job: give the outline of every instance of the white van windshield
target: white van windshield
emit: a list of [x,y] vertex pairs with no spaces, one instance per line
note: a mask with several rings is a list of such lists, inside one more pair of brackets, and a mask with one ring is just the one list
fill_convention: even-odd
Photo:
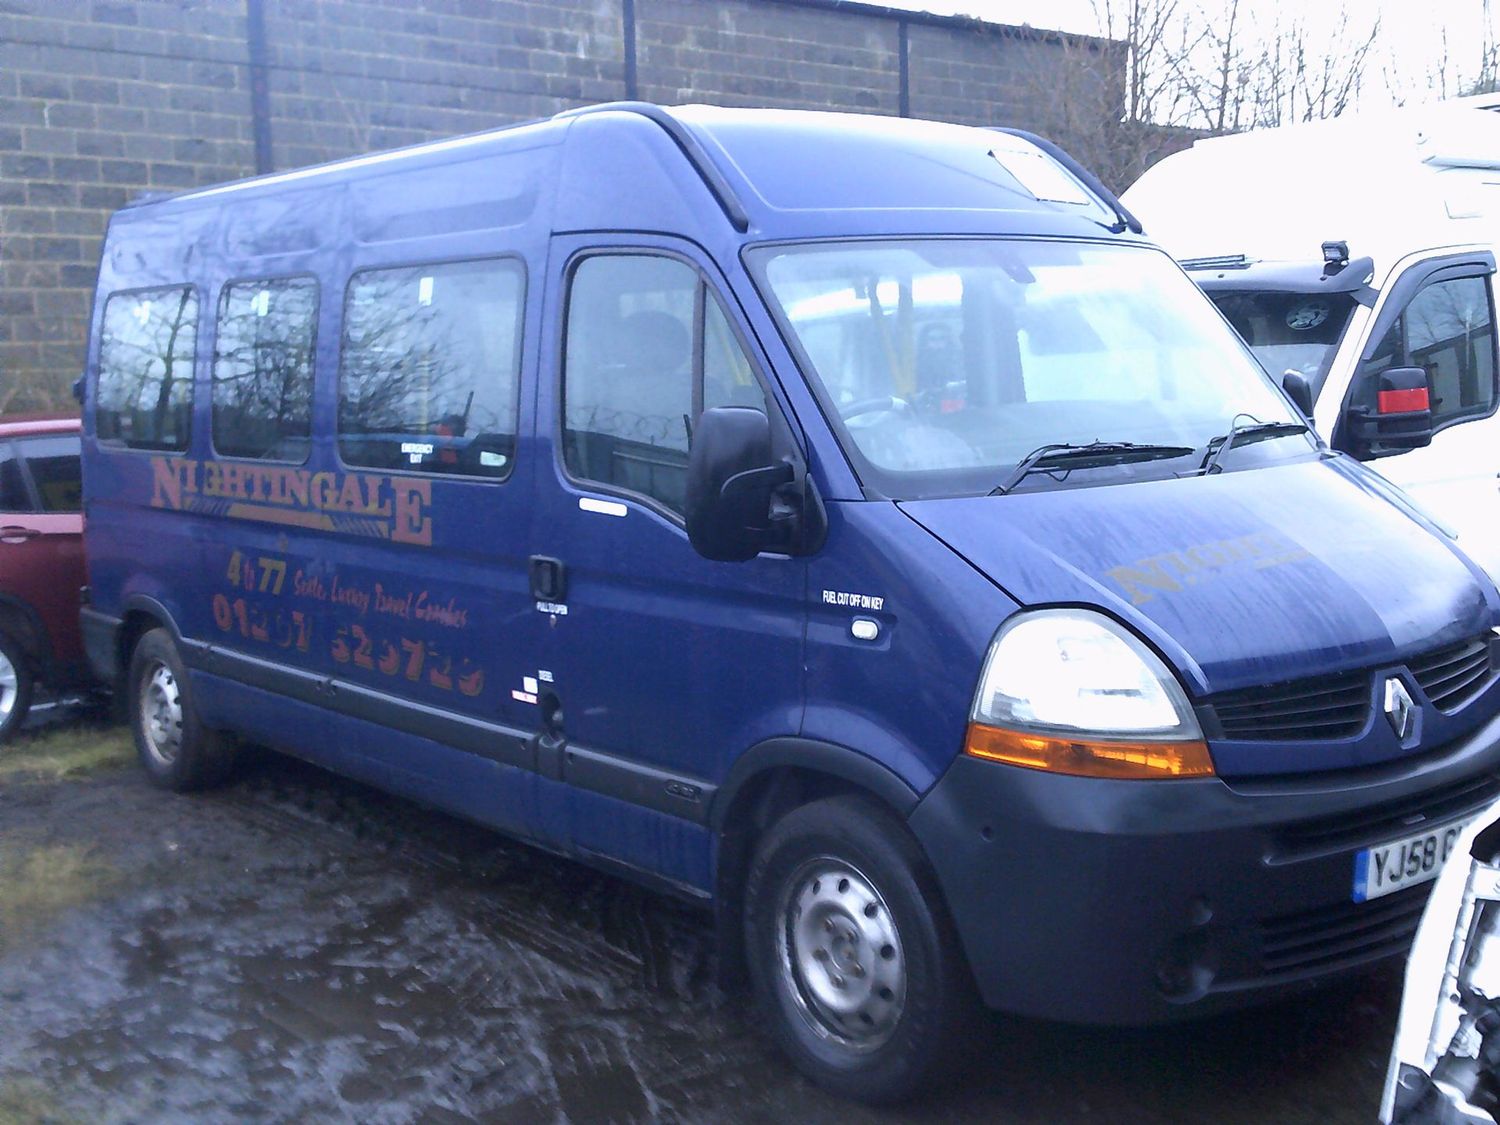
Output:
[[[1301,420],[1190,280],[1163,253],[1147,247],[1050,241],[929,239],[765,247],[752,254],[777,309],[821,385],[822,397],[865,481],[889,496],[910,497],[989,491],[1019,462],[1043,446],[1118,443],[1157,447],[1161,454],[1108,466],[1109,472],[1045,472],[1029,488],[1191,472],[1231,427],[1283,422],[1288,432]],[[1308,451],[1312,439],[1298,432],[1260,434],[1274,440],[1236,441],[1218,468],[1239,468]]]
[[1316,395],[1321,389],[1356,303],[1351,293],[1313,294],[1247,290],[1213,292],[1209,294],[1273,379],[1293,370],[1305,376]]

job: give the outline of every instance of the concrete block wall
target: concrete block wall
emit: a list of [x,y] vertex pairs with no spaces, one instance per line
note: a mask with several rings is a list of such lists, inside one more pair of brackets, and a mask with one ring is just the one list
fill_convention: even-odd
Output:
[[899,20],[863,11],[833,12],[821,7],[800,7],[756,0],[637,0],[640,97],[665,104],[696,102],[897,114],[900,109]]
[[94,274],[108,213],[143,192],[179,190],[548,115],[575,106],[620,98],[851,110],[973,122],[1040,126],[1045,119],[1046,68],[1075,67],[1079,46],[1047,33],[910,14],[873,5],[825,0],[0,0],[0,413],[71,406],[66,387],[81,369]]

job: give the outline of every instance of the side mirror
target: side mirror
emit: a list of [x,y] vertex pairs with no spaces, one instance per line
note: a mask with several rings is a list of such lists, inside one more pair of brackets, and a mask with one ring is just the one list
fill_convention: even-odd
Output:
[[766,549],[785,548],[792,540],[798,515],[777,493],[797,478],[791,463],[774,461],[769,420],[764,412],[752,408],[729,406],[705,410],[694,427],[686,481],[685,522],[691,544],[700,555],[716,561],[746,561]]
[[1350,450],[1356,457],[1365,460],[1396,454],[1429,445],[1433,436],[1430,387],[1426,370],[1415,367],[1398,367],[1363,374],[1353,397],[1358,404],[1348,408],[1344,423]]
[[1313,418],[1314,398],[1311,384],[1305,375],[1298,371],[1289,369],[1284,374],[1282,380],[1282,388],[1308,421]]
[[81,374],[71,383],[71,392],[76,401],[83,406],[85,399],[85,394],[86,376]]

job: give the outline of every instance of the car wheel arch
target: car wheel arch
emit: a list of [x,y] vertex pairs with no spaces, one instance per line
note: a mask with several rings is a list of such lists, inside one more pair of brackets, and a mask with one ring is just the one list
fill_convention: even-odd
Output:
[[32,662],[34,670],[41,674],[47,672],[52,666],[50,635],[35,608],[22,600],[11,595],[0,594],[0,630],[13,638]]
[[811,739],[784,737],[762,742],[739,757],[717,792],[708,817],[716,839],[714,914],[720,951],[719,974],[722,986],[738,986],[745,983],[742,892],[751,857],[759,837],[785,814],[812,801],[843,794],[864,795],[905,822],[923,794],[894,771],[867,755],[847,747]]
[[152,629],[162,627],[169,631],[175,643],[181,643],[181,634],[172,616],[161,603],[146,595],[134,595],[125,600],[123,613],[117,635],[117,667],[123,673],[128,668],[131,656],[139,639]]

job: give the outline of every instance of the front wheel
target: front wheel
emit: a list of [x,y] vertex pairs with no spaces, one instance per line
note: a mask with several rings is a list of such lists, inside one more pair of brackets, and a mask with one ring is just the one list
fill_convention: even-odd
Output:
[[127,703],[138,756],[151,781],[160,787],[180,792],[210,787],[224,780],[233,764],[234,745],[230,736],[204,727],[193,704],[190,685],[170,633],[160,627],[143,635],[135,647],[130,666]]
[[890,1102],[913,1096],[958,1060],[963,1033],[976,1008],[972,983],[925,857],[904,826],[874,803],[854,796],[816,801],[791,812],[771,828],[757,850],[746,885],[746,935],[751,979],[778,1041],[804,1073],[835,1093],[869,1102]]
[[0,744],[9,741],[25,722],[34,690],[34,679],[24,651],[10,634],[0,632]]

